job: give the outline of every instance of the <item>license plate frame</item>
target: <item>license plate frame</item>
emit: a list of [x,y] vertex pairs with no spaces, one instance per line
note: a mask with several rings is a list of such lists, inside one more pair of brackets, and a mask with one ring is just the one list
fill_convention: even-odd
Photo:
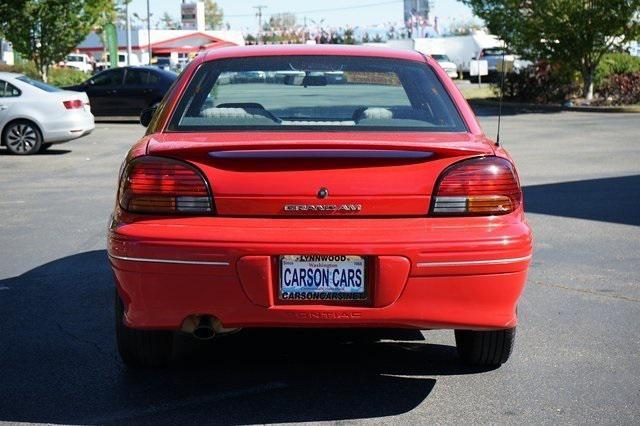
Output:
[[[277,260],[278,272],[276,280],[278,302],[283,303],[303,303],[314,304],[318,303],[345,304],[367,304],[370,299],[370,293],[368,257],[359,255],[280,255]],[[314,288],[305,286],[294,289],[289,286],[285,286],[286,281],[285,276],[287,267],[295,266],[295,264],[313,263],[312,269],[320,269],[323,265],[329,268],[330,281],[329,285],[333,284],[333,270],[345,271],[347,282],[349,277],[348,266],[354,271],[352,284],[356,284],[356,269],[360,271],[360,279],[361,287],[350,288],[340,287],[339,291],[335,286],[331,287],[327,286]],[[333,267],[326,264],[336,263],[341,265]],[[320,274],[316,273],[313,275],[317,278]],[[291,282],[291,271],[288,278]],[[344,263],[350,261],[350,265]],[[294,265],[290,264],[293,260]]]

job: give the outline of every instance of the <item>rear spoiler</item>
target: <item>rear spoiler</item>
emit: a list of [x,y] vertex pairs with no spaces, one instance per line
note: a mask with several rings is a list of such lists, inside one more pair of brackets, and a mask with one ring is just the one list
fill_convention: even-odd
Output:
[[385,158],[408,159],[424,159],[435,156],[494,155],[493,145],[477,141],[410,141],[376,140],[261,140],[245,141],[234,140],[228,141],[210,139],[201,135],[197,138],[184,140],[175,134],[161,134],[159,139],[151,138],[148,147],[148,153],[156,155],[183,155],[187,153],[221,159],[262,158]]
[[390,150],[350,149],[277,149],[270,150],[260,149],[253,149],[251,150],[230,150],[212,151],[207,154],[212,158],[235,159],[255,159],[259,158],[280,159],[319,159],[328,158],[335,159],[342,158],[365,159],[427,159],[435,154],[430,151]]

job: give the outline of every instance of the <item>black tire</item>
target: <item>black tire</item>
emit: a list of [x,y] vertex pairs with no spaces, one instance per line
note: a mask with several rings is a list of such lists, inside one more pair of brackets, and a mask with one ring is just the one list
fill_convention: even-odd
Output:
[[11,154],[18,155],[29,155],[37,153],[41,148],[43,138],[40,129],[34,123],[28,120],[16,120],[7,124],[4,129],[2,135],[2,142]]
[[42,145],[41,143],[40,151],[44,151],[52,147],[53,145],[53,143],[43,143]]
[[478,366],[500,366],[508,360],[512,352],[516,335],[516,327],[510,329],[486,331],[455,330],[455,335],[457,351],[461,359],[466,363]]
[[154,368],[166,366],[169,362],[171,357],[173,342],[173,334],[171,331],[157,330],[139,330],[126,327],[123,322],[124,310],[123,304],[116,291],[115,300],[115,307],[116,335],[118,350],[121,358],[126,365],[132,367]]

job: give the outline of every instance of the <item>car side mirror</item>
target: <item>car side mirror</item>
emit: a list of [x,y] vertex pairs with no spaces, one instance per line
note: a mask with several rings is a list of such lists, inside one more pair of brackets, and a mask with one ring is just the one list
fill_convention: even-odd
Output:
[[141,122],[139,123],[145,127],[148,127],[157,109],[157,106],[153,106],[151,107],[145,108],[141,113],[139,121]]

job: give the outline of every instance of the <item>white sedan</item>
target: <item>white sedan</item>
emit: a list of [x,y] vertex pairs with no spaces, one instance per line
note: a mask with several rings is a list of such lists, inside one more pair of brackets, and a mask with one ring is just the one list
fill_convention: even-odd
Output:
[[49,147],[53,144],[65,142],[89,134],[95,127],[93,115],[90,110],[89,100],[86,93],[62,90],[58,88],[29,78],[23,75],[14,73],[0,72],[0,144],[6,147],[11,153],[23,155],[32,154]]
[[454,79],[458,78],[458,72],[457,65],[451,61],[447,55],[443,54],[431,54],[432,58],[436,60],[438,63],[445,71],[450,78]]

